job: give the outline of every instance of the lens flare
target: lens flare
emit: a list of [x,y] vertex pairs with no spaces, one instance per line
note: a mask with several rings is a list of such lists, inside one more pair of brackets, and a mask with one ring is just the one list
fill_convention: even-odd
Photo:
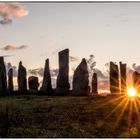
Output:
[[133,88],[128,88],[127,91],[127,95],[131,97],[137,96],[136,95],[136,90]]

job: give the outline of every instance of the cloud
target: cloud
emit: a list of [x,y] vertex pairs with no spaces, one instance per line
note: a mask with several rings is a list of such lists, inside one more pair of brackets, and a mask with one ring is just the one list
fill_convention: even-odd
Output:
[[105,73],[98,69],[99,68],[94,68],[94,72],[98,74],[97,75],[99,79],[100,80],[104,80],[108,79],[109,75],[108,77],[108,73]]
[[98,84],[98,90],[102,91],[103,92],[109,91],[110,89],[108,88],[110,88],[109,84],[109,80],[101,80],[103,81],[99,81]]
[[27,48],[29,46],[23,45],[20,46],[15,49],[17,49],[19,50]]
[[13,19],[16,18],[22,17],[28,15],[28,11],[23,6],[16,3],[12,3],[2,2],[0,4],[0,18],[1,16],[0,24],[3,25],[9,24],[12,23]]
[[10,51],[21,50],[27,48],[29,46],[23,45],[19,46],[11,45],[7,45],[2,48],[0,49],[6,51]]
[[[43,77],[44,73],[44,68],[40,67],[42,68],[30,69],[29,68],[28,73],[34,75],[38,76]],[[50,70],[51,77],[55,77],[53,78],[57,77],[58,73],[59,73],[59,69],[55,68],[57,69],[50,69]]]
[[1,56],[0,57],[11,57],[15,55],[3,55]]
[[44,69],[42,68],[38,68],[36,69],[29,69],[28,72],[30,74],[37,76],[43,77],[44,71]]
[[136,63],[133,63],[132,66],[133,70],[139,72],[140,74],[140,65],[137,66]]
[[78,57],[70,56],[69,55],[70,62],[74,62],[79,60],[79,58]]
[[11,67],[13,70],[13,77],[17,77],[18,73],[18,71],[17,67],[13,65],[10,63],[5,63],[6,71],[8,75],[8,72]]

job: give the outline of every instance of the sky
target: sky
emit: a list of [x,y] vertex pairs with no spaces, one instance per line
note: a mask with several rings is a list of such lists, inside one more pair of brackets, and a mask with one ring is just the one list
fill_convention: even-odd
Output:
[[140,54],[140,3],[135,3],[131,2],[127,3],[94,3],[52,3],[26,2],[22,3],[0,3],[0,48],[0,55],[5,56],[5,61],[6,63],[10,62],[13,66],[18,66],[19,61],[22,60],[23,64],[27,69],[34,69],[44,67],[45,59],[50,58],[50,66],[52,70],[58,68],[58,52],[68,47],[70,51],[70,56],[76,58],[75,61],[70,62],[70,72],[72,76],[72,68],[77,66],[80,62],[82,58],[89,58],[90,53],[91,54],[95,55],[96,67],[104,73],[105,68],[105,64],[111,61],[119,62],[120,61],[127,63],[127,67],[131,67],[135,62],[137,66],[139,66]]

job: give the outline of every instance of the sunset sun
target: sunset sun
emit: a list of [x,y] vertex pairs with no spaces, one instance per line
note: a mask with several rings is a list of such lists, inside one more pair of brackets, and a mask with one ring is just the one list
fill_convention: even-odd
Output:
[[137,96],[136,95],[136,90],[133,88],[128,88],[127,91],[127,95],[131,97]]

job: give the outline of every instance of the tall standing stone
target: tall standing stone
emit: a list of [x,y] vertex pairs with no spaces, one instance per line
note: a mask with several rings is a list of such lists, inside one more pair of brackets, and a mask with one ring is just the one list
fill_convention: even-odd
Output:
[[98,94],[97,87],[98,82],[97,79],[97,73],[93,73],[92,80],[92,93],[94,94]]
[[121,93],[126,93],[126,64],[122,64],[122,62],[120,62],[120,73],[121,79],[120,77],[121,83]]
[[30,76],[28,79],[28,81],[29,89],[32,90],[37,91],[39,86],[39,82],[38,77],[34,76]]
[[134,71],[132,75],[133,79],[133,87],[137,90],[135,91],[140,92],[140,73],[139,73],[136,71]]
[[13,83],[13,69],[11,67],[8,72],[8,91],[9,93],[13,92],[14,88]]
[[86,59],[82,59],[81,63],[80,63],[74,72],[73,79],[73,84],[72,82],[73,86],[73,89],[72,94],[75,95],[88,95],[90,91],[89,85],[89,81],[88,77],[89,79],[89,74],[87,68],[87,64]]
[[49,60],[48,58],[45,62],[44,74],[43,79],[42,86],[40,90],[45,93],[48,94],[52,94],[53,91],[51,82],[51,78],[49,64]]
[[27,77],[26,69],[22,64],[21,60],[19,63],[18,72],[18,88],[19,92],[25,93],[24,92],[26,93],[27,89],[27,80],[26,75]]
[[0,57],[0,94],[5,94],[7,91],[7,81],[6,70],[4,62],[4,58],[2,57]]
[[69,49],[66,49],[60,52],[59,53],[59,73],[57,79],[57,86],[55,92],[56,94],[60,94],[64,95],[68,94],[70,86],[69,81]]
[[118,65],[117,65],[112,62],[110,62],[110,91],[112,94],[116,93],[120,93],[119,84],[119,78]]

